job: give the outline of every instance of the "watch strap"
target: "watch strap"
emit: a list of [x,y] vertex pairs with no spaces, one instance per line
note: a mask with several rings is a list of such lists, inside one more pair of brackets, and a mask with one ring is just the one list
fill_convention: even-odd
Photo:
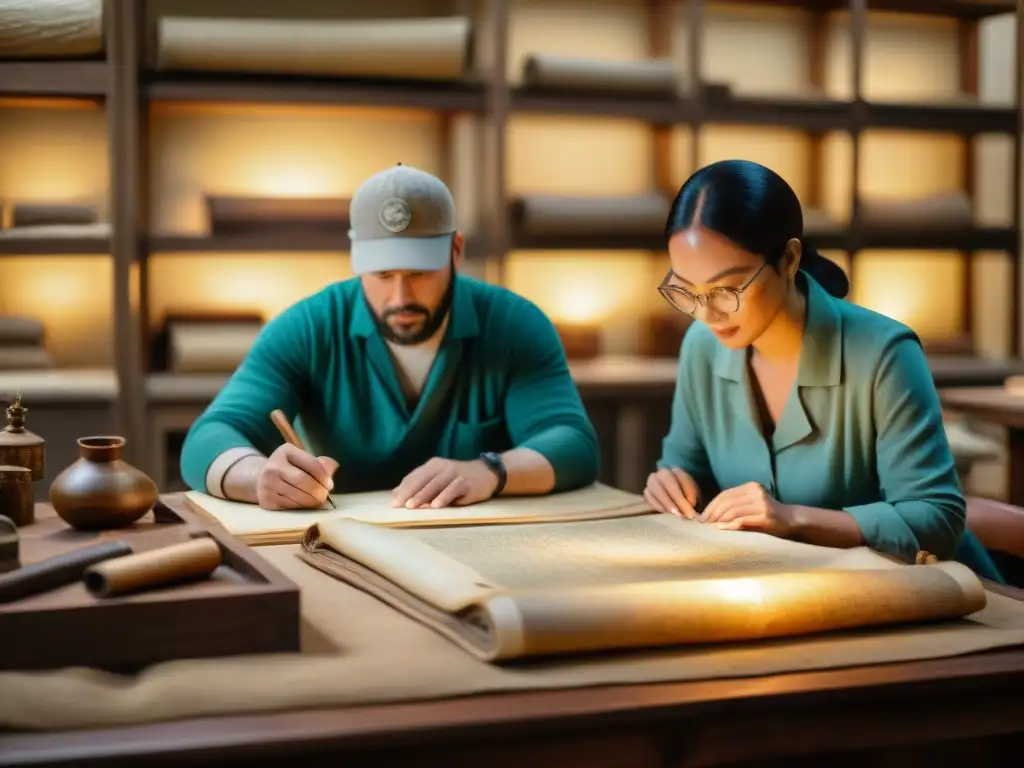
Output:
[[492,494],[492,498],[498,496],[503,490],[507,481],[507,471],[503,461],[499,455],[493,452],[483,452],[478,457],[498,478],[497,485]]

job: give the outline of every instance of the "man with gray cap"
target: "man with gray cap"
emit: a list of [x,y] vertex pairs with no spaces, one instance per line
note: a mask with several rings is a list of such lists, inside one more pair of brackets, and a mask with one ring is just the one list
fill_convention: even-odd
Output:
[[[499,495],[536,495],[580,487],[596,480],[600,461],[596,436],[569,373],[562,345],[551,322],[534,304],[508,290],[458,274],[464,239],[456,227],[453,196],[442,181],[429,173],[399,164],[368,179],[356,192],[350,204],[352,279],[335,283],[292,306],[267,323],[241,366],[189,431],[180,463],[185,481],[197,490],[274,509],[319,508],[332,490],[341,493],[393,489],[393,504],[410,508],[472,504]],[[280,408],[304,435],[312,454],[283,442],[268,414]]]

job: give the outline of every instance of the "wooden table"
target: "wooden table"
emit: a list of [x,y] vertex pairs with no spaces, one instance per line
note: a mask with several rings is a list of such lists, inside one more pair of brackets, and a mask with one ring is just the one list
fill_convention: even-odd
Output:
[[[871,765],[928,766],[956,764],[975,767],[1017,764],[1024,748],[1024,650],[1010,650],[938,660],[724,681],[622,686],[471,697],[459,700],[212,718],[77,732],[0,734],[0,766],[263,766],[287,761],[306,766],[467,766],[551,768],[606,766],[633,768],[757,765],[816,766]],[[996,587],[1000,591],[1024,600],[1024,592]]]
[[943,407],[970,417],[1005,428],[1008,434],[1008,461],[1007,474],[1008,478],[1007,501],[1015,506],[1024,506],[1024,395],[1014,394],[1001,387],[958,388],[938,390]]

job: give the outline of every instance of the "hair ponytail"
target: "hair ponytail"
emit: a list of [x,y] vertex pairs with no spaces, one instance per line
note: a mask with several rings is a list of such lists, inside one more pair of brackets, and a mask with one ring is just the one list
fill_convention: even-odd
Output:
[[831,295],[837,298],[844,298],[848,295],[850,288],[850,281],[846,274],[839,265],[822,255],[812,246],[803,243],[800,269],[809,275]]

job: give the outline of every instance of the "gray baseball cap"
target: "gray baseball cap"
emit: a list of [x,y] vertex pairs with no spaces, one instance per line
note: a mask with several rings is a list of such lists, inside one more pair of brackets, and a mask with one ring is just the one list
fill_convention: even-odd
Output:
[[355,191],[350,204],[351,267],[356,275],[379,271],[400,270],[432,271],[442,269],[449,263],[453,237],[456,227],[454,199],[448,187],[437,177],[424,171],[400,163],[370,177]]

